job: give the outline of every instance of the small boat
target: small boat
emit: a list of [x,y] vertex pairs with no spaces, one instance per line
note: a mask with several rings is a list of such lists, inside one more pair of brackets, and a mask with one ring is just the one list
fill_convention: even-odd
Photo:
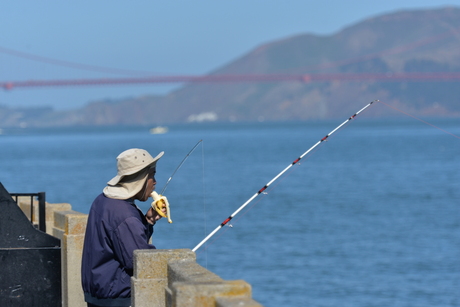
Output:
[[167,132],[168,132],[168,128],[163,126],[158,126],[153,128],[152,128],[149,130],[151,134],[163,134]]

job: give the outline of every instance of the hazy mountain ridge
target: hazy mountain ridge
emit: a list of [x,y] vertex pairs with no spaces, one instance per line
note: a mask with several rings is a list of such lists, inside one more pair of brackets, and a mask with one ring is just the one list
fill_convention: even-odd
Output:
[[[348,116],[372,100],[379,99],[420,116],[443,116],[460,117],[460,85],[458,81],[440,82],[336,81],[308,82],[293,81],[270,82],[199,83],[186,85],[164,97],[150,96],[114,102],[103,101],[91,103],[85,107],[77,110],[59,112],[44,108],[32,110],[26,109],[16,110],[0,107],[0,119],[3,126],[44,126],[140,124],[153,125],[194,120],[246,121],[267,120],[275,121],[331,118]],[[460,72],[460,8],[446,8],[435,10],[403,11],[371,18],[345,28],[341,31],[329,36],[319,36],[311,34],[298,35],[268,43],[258,47],[234,61],[213,71],[210,75],[312,74],[319,73],[376,73],[427,72]],[[395,115],[394,111],[383,107],[378,107],[368,111],[369,116]]]

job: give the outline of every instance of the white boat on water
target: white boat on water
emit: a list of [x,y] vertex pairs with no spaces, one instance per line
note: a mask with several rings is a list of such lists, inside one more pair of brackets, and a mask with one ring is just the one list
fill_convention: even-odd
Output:
[[158,126],[153,128],[152,128],[149,130],[151,134],[163,134],[167,132],[168,132],[168,128],[163,126]]

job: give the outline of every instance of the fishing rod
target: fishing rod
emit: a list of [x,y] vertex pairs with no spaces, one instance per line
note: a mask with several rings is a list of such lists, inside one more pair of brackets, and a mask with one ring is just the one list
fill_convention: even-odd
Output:
[[290,168],[297,163],[306,155],[310,152],[316,147],[320,144],[325,141],[334,133],[370,106],[375,102],[380,100],[374,100],[368,104],[349,118],[333,130],[295,160],[277,175],[257,192],[242,205],[232,214],[218,226],[191,251],[195,252],[216,233],[223,227],[235,216],[243,209],[260,194],[264,192],[267,188]]
[[[163,194],[176,172],[177,172],[186,160],[196,148],[203,140],[199,140],[191,150],[187,154],[180,163],[168,179],[165,185],[159,194],[155,191],[152,191],[151,196],[154,200],[151,205],[157,212],[161,216],[168,219],[168,223],[172,223],[169,203],[167,199]],[[167,212],[163,212],[163,208],[165,208]]]
[[187,159],[193,152],[196,148],[202,141],[203,140],[199,140],[194,146],[187,154],[183,159],[176,169],[174,171],[172,174],[168,179],[165,185],[161,191],[160,193],[162,196],[167,187],[169,183],[172,179],[176,172],[180,169],[183,164]]

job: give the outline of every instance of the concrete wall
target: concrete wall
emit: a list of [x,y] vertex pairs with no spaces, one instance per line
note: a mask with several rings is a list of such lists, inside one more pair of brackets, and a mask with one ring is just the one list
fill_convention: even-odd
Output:
[[87,221],[87,215],[71,210],[66,211],[54,211],[54,225],[52,235],[61,239],[61,256],[62,278],[62,289],[63,307],[87,307],[85,302],[81,285],[81,263],[84,238]]
[[178,249],[176,250],[135,250],[134,255],[134,274],[132,278],[133,291],[132,296],[132,304],[137,307],[156,306],[195,307],[231,307],[235,306],[248,307],[258,307],[262,306],[251,298],[251,285],[242,280],[226,281],[215,274],[196,263],[196,254],[189,249]]
[[[71,205],[68,203],[56,203],[52,204],[50,203],[46,203],[46,233],[53,235],[54,219],[54,211],[62,211],[71,210]],[[18,196],[17,201],[18,205],[25,214],[30,221],[31,210],[30,205],[31,207],[31,198],[28,196]],[[34,198],[32,202],[33,210],[34,210],[33,215],[34,219],[32,223],[38,227],[38,223],[39,213],[38,211],[39,207],[38,201]]]
[[[242,280],[226,281],[198,264],[195,253],[188,249],[180,249],[176,250],[135,250],[134,255],[134,274],[131,280],[132,288],[132,307],[152,306],[167,307],[206,307],[210,306],[217,307],[258,307],[262,306],[251,298],[251,285]],[[46,203],[46,216],[47,232],[61,240],[62,279],[62,295],[64,307],[86,307],[81,286],[81,261],[84,238],[88,215],[71,210],[70,204],[52,204]],[[30,211],[30,205],[18,201],[20,206],[26,214]]]

